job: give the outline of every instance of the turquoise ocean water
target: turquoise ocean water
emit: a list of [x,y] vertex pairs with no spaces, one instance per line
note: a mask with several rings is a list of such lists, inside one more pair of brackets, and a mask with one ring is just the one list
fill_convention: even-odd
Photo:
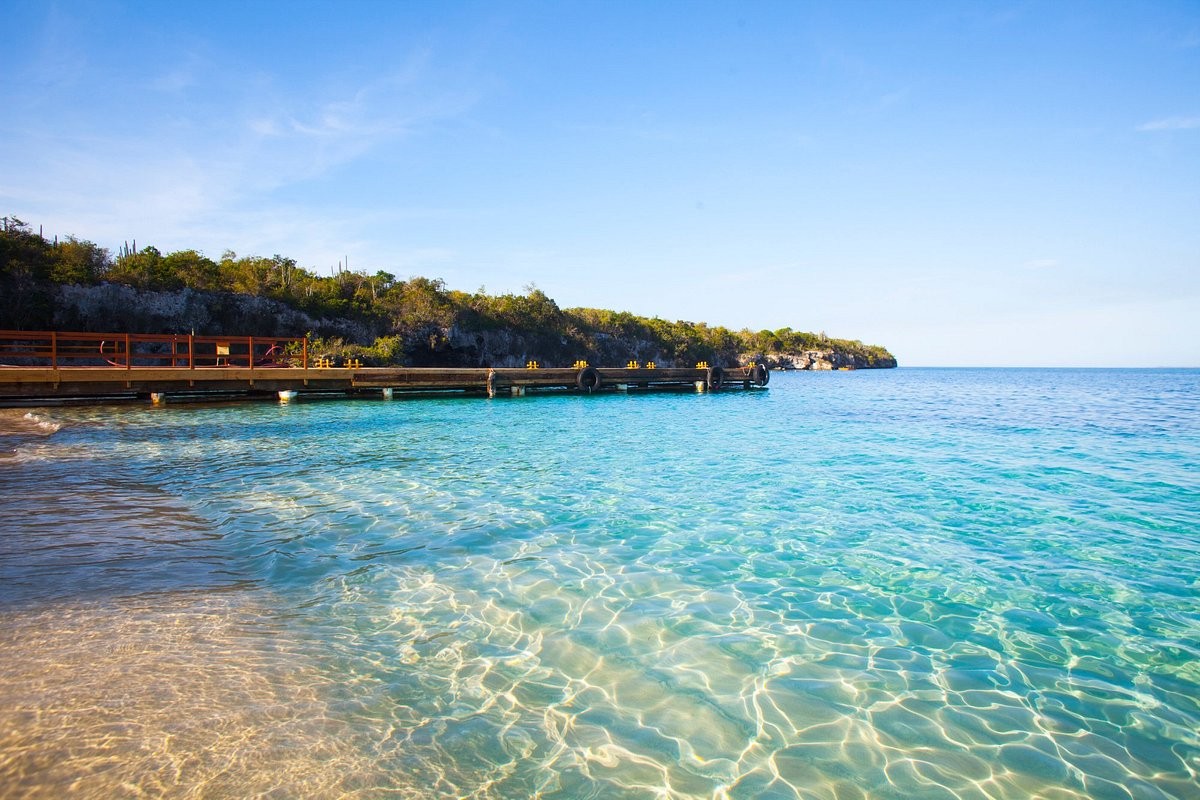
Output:
[[335,401],[5,411],[0,446],[0,797],[711,798],[1200,798],[1200,371],[903,370],[773,375],[769,390],[725,393]]

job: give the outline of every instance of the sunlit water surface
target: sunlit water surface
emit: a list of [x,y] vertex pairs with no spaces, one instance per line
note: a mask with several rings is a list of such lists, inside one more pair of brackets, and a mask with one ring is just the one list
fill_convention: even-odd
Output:
[[361,401],[0,410],[0,795],[23,797],[928,798],[1198,798],[1200,789],[1200,374],[1196,371],[907,370],[775,376],[765,392]]

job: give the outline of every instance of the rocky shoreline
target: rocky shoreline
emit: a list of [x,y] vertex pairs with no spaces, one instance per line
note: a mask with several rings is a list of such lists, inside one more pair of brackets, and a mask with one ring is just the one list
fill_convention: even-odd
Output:
[[870,363],[855,354],[831,350],[813,350],[791,353],[784,353],[767,356],[759,355],[748,355],[742,360],[746,362],[755,361],[766,365],[769,369],[791,371],[819,371],[896,368],[898,364],[895,358],[885,359],[877,359],[874,363]]

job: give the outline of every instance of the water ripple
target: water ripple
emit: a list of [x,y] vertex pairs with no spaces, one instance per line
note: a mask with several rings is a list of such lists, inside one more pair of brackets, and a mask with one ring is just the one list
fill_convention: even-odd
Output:
[[1200,785],[1200,430],[1196,371],[902,371],[779,377],[765,393],[627,396],[58,410],[8,419],[2,457],[0,787],[16,797],[109,796],[129,789],[162,796],[842,798],[1194,797]]

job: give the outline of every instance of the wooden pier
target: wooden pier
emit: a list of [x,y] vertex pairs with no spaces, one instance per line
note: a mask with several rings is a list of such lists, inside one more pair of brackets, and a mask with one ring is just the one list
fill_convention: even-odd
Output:
[[363,367],[351,361],[334,367],[326,357],[310,356],[304,339],[256,337],[214,337],[0,331],[0,403],[42,398],[115,399],[141,396],[159,402],[171,396],[194,398],[212,396],[277,394],[283,401],[307,394],[369,394],[465,392],[489,396],[517,396],[536,391],[601,392],[665,389],[710,391],[766,386],[770,375],[764,366],[665,368],[632,362],[621,368],[596,368],[579,362],[571,368],[530,366],[526,368]]

